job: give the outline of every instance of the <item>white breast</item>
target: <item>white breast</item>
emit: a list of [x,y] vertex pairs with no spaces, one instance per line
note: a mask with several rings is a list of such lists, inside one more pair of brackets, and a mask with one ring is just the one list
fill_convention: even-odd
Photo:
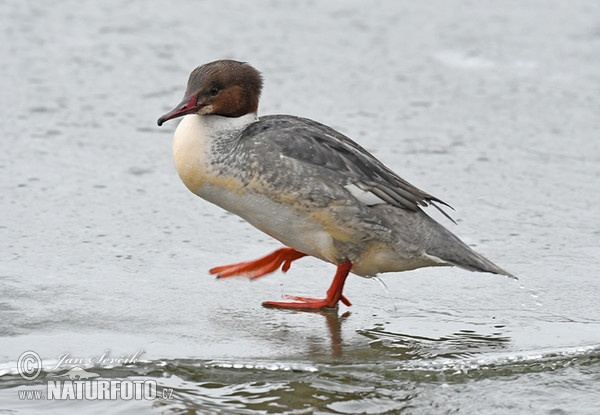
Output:
[[176,169],[182,181],[192,192],[202,197],[201,193],[203,185],[214,177],[216,173],[211,171],[210,165],[213,140],[222,133],[228,131],[240,130],[257,119],[256,114],[249,114],[236,118],[231,118],[214,115],[202,116],[192,114],[184,117],[175,131],[173,145],[173,154]]

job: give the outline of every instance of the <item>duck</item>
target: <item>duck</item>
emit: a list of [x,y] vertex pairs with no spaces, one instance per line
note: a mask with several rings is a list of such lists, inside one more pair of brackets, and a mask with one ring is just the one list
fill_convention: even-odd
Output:
[[336,272],[324,298],[286,296],[280,301],[265,301],[262,306],[288,309],[317,310],[337,307],[340,302],[347,306],[352,305],[342,292],[349,274],[365,277],[374,277],[382,273],[406,271],[424,267],[455,266],[467,270],[516,277],[473,250],[423,209],[432,205],[452,220],[443,208],[451,207],[445,202],[404,180],[356,142],[331,127],[310,119],[291,115],[258,115],[259,100],[263,85],[262,74],[248,63],[232,60],[217,60],[198,67],[191,72],[182,102],[158,119],[158,126],[182,116],[173,137],[173,159],[179,178],[192,193],[240,217],[259,230],[282,243],[283,247],[259,259],[214,267],[208,271],[219,279],[240,276],[256,279],[279,270],[288,271],[293,261],[308,256],[336,265]]

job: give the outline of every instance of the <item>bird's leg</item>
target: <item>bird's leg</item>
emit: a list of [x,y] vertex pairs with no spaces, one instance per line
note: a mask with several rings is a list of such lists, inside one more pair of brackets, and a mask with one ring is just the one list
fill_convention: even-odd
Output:
[[256,260],[215,267],[209,270],[210,274],[217,275],[217,278],[223,278],[235,276],[245,276],[254,279],[266,275],[275,271],[281,266],[283,273],[290,269],[290,265],[294,261],[307,255],[292,248],[281,248],[266,256]]
[[312,309],[331,308],[336,307],[339,301],[348,306],[352,304],[344,297],[342,293],[345,281],[352,267],[352,262],[346,262],[338,265],[336,274],[330,287],[327,292],[325,299],[310,298],[291,296],[286,296],[284,297],[292,301],[271,301],[263,302],[263,306],[268,307],[295,309]]

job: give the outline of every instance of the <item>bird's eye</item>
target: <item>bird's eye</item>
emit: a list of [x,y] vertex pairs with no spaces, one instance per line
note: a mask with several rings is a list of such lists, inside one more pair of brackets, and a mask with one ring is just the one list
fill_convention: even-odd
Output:
[[209,94],[212,96],[216,96],[219,92],[219,87],[215,86],[212,86],[209,91]]

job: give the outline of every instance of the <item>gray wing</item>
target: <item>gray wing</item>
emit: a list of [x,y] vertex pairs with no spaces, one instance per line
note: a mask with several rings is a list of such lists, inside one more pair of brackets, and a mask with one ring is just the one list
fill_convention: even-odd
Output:
[[329,170],[331,176],[342,180],[341,186],[355,185],[361,191],[372,195],[371,199],[416,212],[420,206],[434,206],[454,222],[435,202],[453,208],[441,200],[423,191],[401,178],[354,141],[331,128],[315,121],[304,118],[284,115],[262,116],[259,121],[247,127],[239,136],[239,144],[243,146],[246,140],[250,140],[264,151],[275,151],[283,156],[305,164]]

